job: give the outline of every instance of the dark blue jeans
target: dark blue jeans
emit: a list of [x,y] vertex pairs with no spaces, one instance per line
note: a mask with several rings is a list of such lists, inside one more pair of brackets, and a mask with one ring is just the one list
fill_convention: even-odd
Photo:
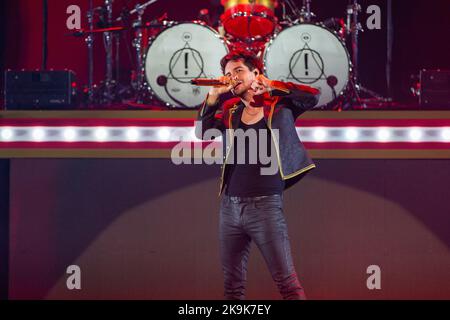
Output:
[[304,291],[298,279],[292,259],[287,226],[283,211],[283,202],[282,195],[276,195],[244,198],[224,195],[221,200],[220,211],[220,224],[219,228],[221,257],[224,276],[224,291],[225,299],[234,300],[241,300],[245,299],[247,267],[251,241],[254,241],[262,254],[273,278],[283,299],[306,299]]

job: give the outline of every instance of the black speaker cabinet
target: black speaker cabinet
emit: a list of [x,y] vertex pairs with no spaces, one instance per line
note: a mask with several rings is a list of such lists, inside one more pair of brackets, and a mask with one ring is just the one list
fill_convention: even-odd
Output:
[[450,107],[450,71],[436,70],[421,70],[420,75],[420,105],[425,108],[432,107]]
[[67,71],[6,71],[5,76],[5,109],[10,110],[53,110],[74,108],[76,99],[76,81],[74,72],[65,70]]

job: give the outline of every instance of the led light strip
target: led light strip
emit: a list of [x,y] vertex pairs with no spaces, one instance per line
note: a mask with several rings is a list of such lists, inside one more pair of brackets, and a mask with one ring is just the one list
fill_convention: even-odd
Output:
[[[23,142],[39,143],[44,142],[62,142],[66,143],[77,142],[91,142],[95,143],[110,142],[167,142],[190,141],[199,141],[195,136],[193,127],[132,127],[92,126],[87,127],[73,126],[60,126],[56,127],[42,126],[7,126],[0,128],[0,143]],[[450,127],[303,127],[297,129],[297,133],[303,142],[318,143],[341,142],[347,143],[364,142],[380,143],[393,142],[413,143],[422,142],[433,142],[450,143]]]
[[297,131],[303,142],[313,142],[317,143],[324,142],[342,142],[346,143],[365,142],[379,142],[377,143],[394,142],[414,143],[423,142],[450,142],[450,127],[311,127],[309,128],[297,128]]
[[0,142],[68,142],[93,142],[97,143],[108,142],[167,142],[190,141],[195,141],[196,139],[193,127],[113,127],[101,126],[97,127],[93,126],[87,127],[32,127],[28,126],[26,127],[4,127],[0,128]]

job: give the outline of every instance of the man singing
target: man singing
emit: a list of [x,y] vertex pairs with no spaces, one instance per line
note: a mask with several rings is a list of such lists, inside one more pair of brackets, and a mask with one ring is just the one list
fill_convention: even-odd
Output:
[[[297,182],[308,172],[315,167],[299,139],[295,126],[295,120],[304,112],[312,108],[317,104],[320,93],[317,89],[288,82],[272,81],[262,75],[262,65],[259,59],[251,53],[244,51],[233,51],[222,58],[221,64],[224,77],[219,78],[224,85],[211,88],[203,105],[199,111],[196,126],[196,136],[202,139],[206,130],[214,128],[221,131],[224,148],[222,172],[219,195],[223,195],[220,204],[220,249],[222,266],[224,277],[224,294],[226,299],[245,299],[245,294],[247,267],[251,241],[254,241],[261,252],[283,299],[307,299],[299,281],[292,259],[287,226],[283,211],[283,191]],[[241,163],[236,161],[240,154],[249,159],[254,146],[267,149],[268,155],[275,155],[276,163],[276,174],[263,174],[263,169],[268,165],[259,160],[254,163]],[[245,138],[245,143],[237,144],[235,132],[248,132],[252,130],[257,132],[257,141],[249,141]],[[228,92],[232,93],[235,97],[224,102],[220,109],[219,97]],[[268,136],[267,144],[261,139]]]

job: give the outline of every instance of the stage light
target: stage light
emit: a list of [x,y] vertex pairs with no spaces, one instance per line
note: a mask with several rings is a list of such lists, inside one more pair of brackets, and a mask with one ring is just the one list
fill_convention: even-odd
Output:
[[345,132],[345,136],[348,141],[355,141],[357,140],[359,136],[359,131],[354,128],[347,128]]
[[126,131],[126,136],[129,141],[135,141],[139,140],[140,134],[140,132],[135,128],[128,128]]
[[442,130],[441,135],[443,140],[448,142],[449,140],[450,142],[450,128],[447,128]]
[[314,130],[314,134],[313,135],[315,140],[318,141],[324,141],[327,136],[327,132],[322,128],[318,128]]
[[13,132],[12,129],[8,128],[5,128],[1,129],[1,135],[0,133],[1,140],[5,141],[9,141],[11,140],[13,136]]
[[160,128],[158,132],[158,136],[160,140],[167,141],[170,137],[171,136],[171,132],[166,128]]
[[411,130],[410,128],[409,135],[410,139],[415,142],[420,141],[422,139],[423,133],[421,129],[417,128],[412,128]]
[[105,141],[107,139],[108,135],[108,131],[104,128],[100,127],[95,130],[95,137],[97,140],[98,141]]
[[63,136],[66,141],[72,141],[76,140],[77,133],[76,133],[75,129],[71,128],[65,128],[63,132]]
[[34,128],[32,131],[32,137],[34,141],[42,141],[44,139],[45,135],[45,131],[41,128]]
[[386,128],[380,128],[377,133],[377,137],[379,141],[385,142],[389,140],[391,136],[391,131]]

